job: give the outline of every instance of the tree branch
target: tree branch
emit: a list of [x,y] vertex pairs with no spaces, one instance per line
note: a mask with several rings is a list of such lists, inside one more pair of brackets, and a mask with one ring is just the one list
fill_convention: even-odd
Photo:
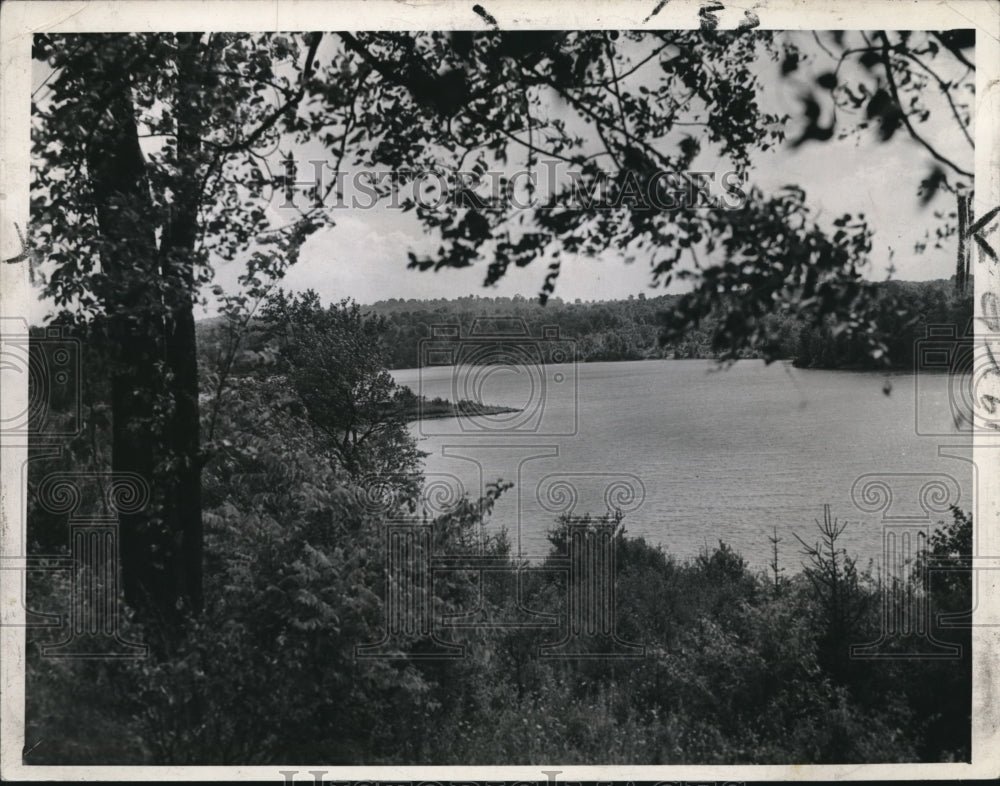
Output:
[[933,34],[942,44],[946,48],[963,64],[972,71],[976,70],[975,65],[972,63],[964,56],[959,48],[954,47],[943,38],[940,33],[934,32]]
[[920,60],[916,55],[911,52],[906,52],[905,56],[914,61],[937,81],[939,87],[944,94],[948,102],[952,112],[963,134],[970,146],[974,147],[974,141],[970,135],[966,126],[959,115],[958,110],[953,100],[947,83],[934,71]]
[[917,132],[912,123],[907,112],[902,109],[902,103],[899,96],[898,89],[892,70],[892,66],[889,54],[891,47],[887,34],[883,31],[879,31],[877,35],[882,39],[881,58],[886,71],[888,81],[893,98],[900,110],[902,119],[912,138],[918,142],[938,161],[946,165],[963,177],[972,178],[973,174],[963,169],[939,152]]
[[297,105],[305,95],[307,81],[313,66],[317,49],[323,33],[314,33],[308,49],[306,61],[303,70],[299,89],[259,125],[250,135],[240,142],[227,145],[221,147],[222,152],[227,153],[248,149],[270,129],[274,126],[281,117],[291,108]]

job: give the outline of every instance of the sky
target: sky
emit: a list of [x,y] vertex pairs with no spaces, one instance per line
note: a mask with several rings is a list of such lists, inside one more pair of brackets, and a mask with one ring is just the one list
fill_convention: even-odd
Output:
[[[884,279],[891,259],[896,279],[911,280],[946,278],[953,273],[954,257],[951,249],[914,254],[914,246],[935,223],[932,211],[951,208],[946,194],[922,208],[916,195],[920,182],[926,175],[923,150],[908,140],[901,139],[885,146],[872,140],[856,145],[851,141],[806,145],[795,150],[781,150],[759,162],[752,179],[767,192],[793,182],[805,189],[819,222],[827,225],[841,214],[864,212],[875,232],[869,278]],[[483,288],[485,266],[425,272],[407,269],[407,251],[430,252],[438,245],[433,237],[426,236],[412,214],[379,207],[369,210],[338,210],[335,227],[319,231],[304,247],[300,261],[290,270],[281,286],[294,291],[314,288],[325,303],[349,296],[363,304],[390,298],[448,298],[471,294],[495,296],[536,296],[547,271],[541,259],[523,268],[511,267],[499,284]],[[621,299],[640,293],[683,292],[683,282],[666,289],[654,289],[648,263],[638,260],[626,263],[623,254],[609,253],[599,258],[564,256],[555,294],[565,300]],[[230,271],[220,268],[217,275],[226,279],[240,267],[237,261]]]
[[[827,228],[841,214],[864,212],[875,233],[868,278],[886,279],[890,263],[895,267],[894,278],[906,280],[945,278],[952,274],[955,252],[950,248],[914,253],[914,248],[937,223],[933,212],[953,210],[952,196],[942,193],[924,207],[916,196],[920,182],[927,174],[932,159],[902,130],[889,143],[879,143],[871,129],[855,138],[784,146],[754,155],[749,180],[767,193],[790,183],[804,188],[816,220]],[[349,297],[365,305],[388,298],[449,298],[467,295],[536,297],[548,271],[542,258],[523,268],[511,267],[498,285],[483,287],[486,261],[465,269],[448,268],[438,272],[407,269],[408,252],[433,255],[439,241],[425,233],[413,214],[380,204],[370,209],[331,208],[335,225],[320,230],[306,242],[299,261],[280,284],[289,291],[316,290],[325,303]],[[690,285],[675,281],[668,289],[653,288],[648,256],[628,263],[623,252],[610,251],[598,258],[564,255],[555,295],[569,301],[619,299],[640,293],[680,292]],[[759,98],[763,111],[792,115],[786,138],[795,139],[802,112],[801,97],[816,73],[829,66],[809,33],[794,33],[796,43],[818,60],[812,67],[782,79],[777,63],[763,57],[754,66],[764,86]],[[921,130],[971,170],[971,149],[966,149],[947,112],[935,112]],[[243,260],[216,264],[215,281],[229,292],[235,291]],[[729,167],[706,151],[695,162],[697,169],[723,171]],[[295,152],[300,159],[323,158],[321,146]],[[631,78],[643,82],[646,68],[658,72],[655,60]],[[270,207],[277,221],[287,220],[274,201]],[[35,83],[40,84],[48,75],[36,64]],[[209,316],[216,311],[211,300],[198,316]]]
[[[927,176],[931,160],[925,150],[902,130],[888,143],[879,143],[872,128],[855,138],[807,143],[795,149],[789,144],[755,155],[750,180],[768,192],[792,183],[804,188],[818,223],[827,227],[841,214],[863,212],[875,232],[868,279],[885,280],[892,264],[894,278],[908,280],[946,278],[953,273],[954,251],[950,248],[914,253],[914,248],[937,223],[933,212],[953,210],[952,196],[942,193],[924,207],[916,196],[921,180]],[[319,231],[305,244],[300,261],[290,270],[281,286],[292,291],[315,289],[325,303],[349,297],[366,304],[389,298],[449,298],[467,295],[536,297],[547,272],[545,260],[537,260],[524,268],[511,267],[500,282],[486,289],[483,284],[487,261],[469,268],[422,271],[407,269],[407,252],[432,253],[438,242],[425,234],[413,215],[381,206],[366,210],[345,208],[333,210],[336,226]],[[682,292],[688,284],[677,282],[667,289],[654,288],[648,258],[626,263],[624,253],[610,252],[598,258],[564,256],[555,295],[567,301],[621,299],[640,293]],[[765,88],[760,102],[764,110],[792,116],[786,138],[795,139],[802,110],[800,98],[817,69],[781,79],[777,63],[762,59],[757,67]],[[972,153],[954,133],[953,120],[940,111],[920,130],[971,168]],[[823,57],[809,34],[795,34],[798,45],[818,58],[817,70],[823,67]],[[217,271],[217,277],[228,288],[238,272],[238,262]],[[720,161],[708,161],[697,168],[726,169]]]

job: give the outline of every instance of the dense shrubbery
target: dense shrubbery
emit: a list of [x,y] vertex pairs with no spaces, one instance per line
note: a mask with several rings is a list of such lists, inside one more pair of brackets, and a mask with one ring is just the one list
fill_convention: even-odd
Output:
[[[268,523],[236,510],[212,515],[212,604],[171,657],[126,665],[43,661],[33,649],[29,687],[29,731],[48,742],[29,757],[29,761],[138,761],[221,764],[307,760],[335,763],[510,763],[575,762],[672,763],[859,762],[968,759],[971,697],[969,649],[955,661],[849,661],[847,647],[878,638],[880,587],[867,575],[842,598],[872,611],[831,640],[828,600],[801,574],[776,591],[724,544],[685,564],[620,531],[617,538],[619,635],[646,646],[645,658],[620,661],[541,660],[536,649],[553,631],[486,629],[461,637],[470,646],[465,660],[371,661],[353,659],[353,644],[377,641],[381,623],[381,549],[376,525],[347,503],[342,519],[318,530],[295,520],[299,509]],[[529,574],[522,600],[534,611],[564,612],[564,580],[540,570]],[[441,607],[474,609],[475,585],[457,579],[434,601]],[[81,708],[90,721],[82,726],[63,717],[68,708]],[[968,595],[934,607],[936,611],[962,610]],[[470,505],[461,521],[471,527],[478,517]]]
[[[615,526],[619,637],[646,646],[645,657],[632,660],[551,660],[538,658],[538,645],[554,640],[553,630],[491,626],[443,632],[442,637],[467,645],[467,657],[455,660],[357,660],[354,646],[379,641],[384,623],[386,521],[433,523],[434,554],[484,553],[515,567],[504,534],[479,543],[480,527],[507,486],[497,483],[482,500],[465,499],[434,513],[419,496],[420,457],[407,433],[377,399],[352,425],[372,438],[353,442],[348,456],[334,404],[320,395],[357,397],[356,384],[390,398],[396,394],[372,354],[367,371],[326,366],[338,383],[303,367],[315,356],[282,344],[268,357],[243,356],[244,370],[202,407],[208,453],[204,467],[206,608],[178,639],[124,617],[122,631],[128,639],[161,642],[147,659],[124,662],[53,660],[40,657],[40,646],[54,635],[34,631],[29,638],[27,731],[29,763],[271,763],[306,760],[334,764],[411,763],[625,763],[840,762],[968,759],[972,670],[969,631],[934,627],[936,637],[963,645],[961,659],[851,661],[848,646],[878,639],[886,587],[839,549],[837,525],[824,516],[820,548],[804,552],[805,570],[789,578],[751,573],[743,559],[724,543],[685,563],[626,533],[618,516],[554,523],[551,559],[522,572],[520,603],[535,612],[564,615],[569,576],[547,568],[564,549],[568,525]],[[970,606],[971,519],[957,509],[931,540],[920,561],[950,559],[956,569],[928,586],[917,564],[905,584],[914,593],[929,593],[935,611],[965,612]],[[491,620],[517,615],[516,598],[494,583],[482,588],[471,572],[451,571],[437,576],[429,602],[437,615],[479,609]],[[106,458],[107,425],[100,418],[100,385],[85,412],[89,429],[73,451],[74,470],[97,469]],[[341,305],[322,315],[298,300],[311,331],[294,333],[320,353],[330,332],[355,329],[357,312]],[[65,598],[65,577],[48,572],[30,576],[29,606],[54,611]],[[28,531],[36,550],[55,551],[61,522],[42,514],[31,496]],[[30,464],[29,487],[35,494],[40,477],[66,460],[40,458]],[[417,649],[426,644],[415,631],[408,642]],[[221,373],[206,360],[205,379]]]

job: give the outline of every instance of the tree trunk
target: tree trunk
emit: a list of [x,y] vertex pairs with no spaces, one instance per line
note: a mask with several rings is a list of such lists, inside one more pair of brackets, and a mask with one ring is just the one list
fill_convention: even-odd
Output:
[[170,511],[170,530],[180,536],[181,542],[176,569],[177,593],[195,612],[202,609],[202,550],[200,426],[196,336],[193,306],[197,293],[196,268],[196,248],[198,229],[198,213],[201,197],[200,137],[202,112],[199,85],[199,34],[178,34],[178,104],[186,109],[177,113],[177,150],[180,169],[174,188],[175,202],[163,234],[160,252],[163,276],[173,284],[170,290],[175,296],[166,314],[165,353],[166,365],[171,375],[170,388],[174,408],[170,433],[172,454],[176,461],[175,475],[171,480],[176,503]]
[[186,266],[178,264],[178,250],[193,248],[197,207],[178,199],[182,208],[164,230],[162,246],[157,250],[154,229],[158,222],[150,195],[145,162],[139,143],[128,70],[118,58],[95,57],[95,84],[104,84],[106,109],[96,125],[87,148],[87,164],[103,241],[102,266],[107,282],[104,300],[116,356],[112,387],[113,440],[112,470],[140,474],[151,486],[151,503],[143,512],[120,515],[120,549],[125,600],[140,613],[142,620],[160,627],[167,641],[177,633],[182,608],[199,609],[201,602],[201,516],[197,374],[192,303],[193,271],[189,254]]
[[958,238],[958,246],[955,281],[956,295],[963,296],[966,292],[970,271],[970,257],[968,239],[968,229],[972,220],[971,213],[971,195],[960,192],[957,196]]
[[[148,286],[157,274],[153,214],[142,154],[139,145],[127,75],[120,64],[97,57],[95,68],[109,93],[107,110],[94,129],[87,151],[88,172],[104,246],[101,261],[108,284],[105,296],[111,340],[115,350],[112,384],[112,471],[135,472],[153,487],[156,461],[152,414],[156,392],[152,387],[160,346],[157,310],[148,300]],[[128,603],[138,609],[150,604],[156,591],[151,563],[155,510],[148,509],[118,517],[124,592]]]

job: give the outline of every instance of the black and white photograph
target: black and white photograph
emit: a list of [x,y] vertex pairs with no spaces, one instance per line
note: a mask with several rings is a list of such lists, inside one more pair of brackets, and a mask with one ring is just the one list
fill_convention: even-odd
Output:
[[283,784],[456,778],[494,781],[998,778],[1000,774],[1000,533],[997,528],[1000,468],[1000,7],[981,0],[852,3],[586,2],[12,2],[4,4],[0,301],[1,762],[6,780],[246,777]]

